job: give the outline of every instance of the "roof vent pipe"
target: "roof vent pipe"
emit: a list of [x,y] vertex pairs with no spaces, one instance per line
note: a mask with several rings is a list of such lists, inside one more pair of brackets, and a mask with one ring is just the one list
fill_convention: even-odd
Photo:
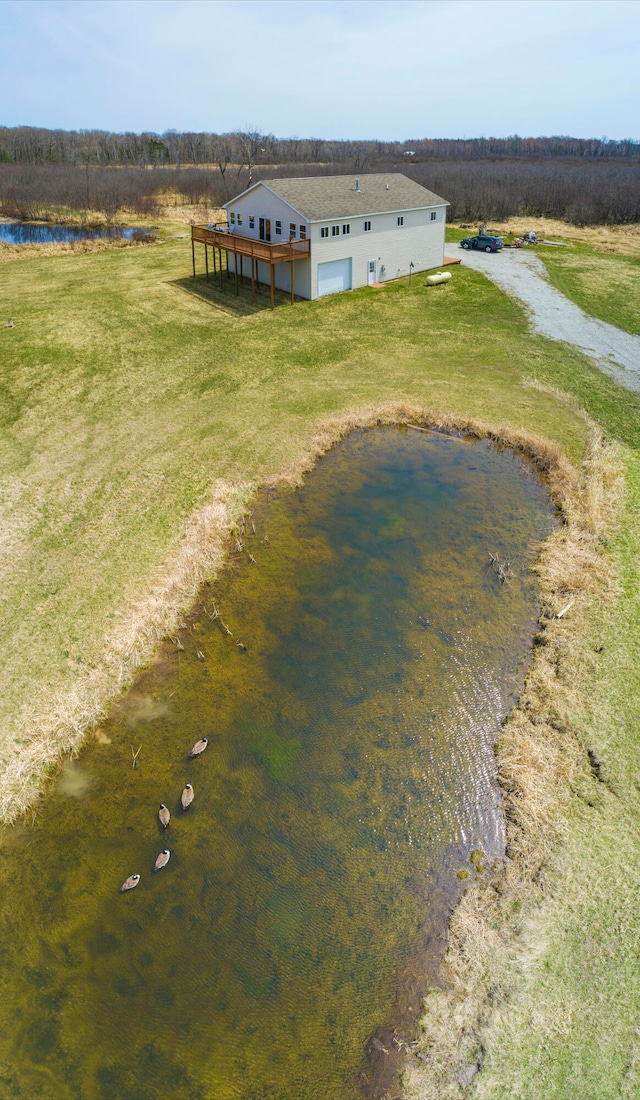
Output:
[[356,177],[355,184],[355,191],[358,192],[360,191],[359,183],[359,179],[357,178]]

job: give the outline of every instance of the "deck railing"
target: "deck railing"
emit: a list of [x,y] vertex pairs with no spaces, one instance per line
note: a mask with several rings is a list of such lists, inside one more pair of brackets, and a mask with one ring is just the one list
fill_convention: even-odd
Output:
[[281,242],[268,242],[240,235],[225,228],[210,228],[204,225],[193,225],[191,229],[192,241],[196,241],[271,264],[294,261],[310,256],[310,240],[293,239]]

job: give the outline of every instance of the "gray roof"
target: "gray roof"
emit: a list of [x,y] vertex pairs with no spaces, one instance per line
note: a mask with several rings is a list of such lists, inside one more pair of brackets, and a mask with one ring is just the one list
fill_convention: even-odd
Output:
[[[400,173],[364,173],[356,175],[322,176],[263,180],[264,185],[270,188],[310,221],[354,216],[445,205],[449,205],[446,201],[424,187]],[[359,190],[355,191],[357,179],[359,184]]]

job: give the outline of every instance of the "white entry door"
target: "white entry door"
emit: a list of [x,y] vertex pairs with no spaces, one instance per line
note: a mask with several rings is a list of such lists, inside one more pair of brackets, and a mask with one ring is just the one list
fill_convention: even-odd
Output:
[[352,262],[350,258],[318,264],[318,297],[350,289],[352,288]]
[[377,260],[369,260],[368,263],[368,285],[376,284],[377,280]]

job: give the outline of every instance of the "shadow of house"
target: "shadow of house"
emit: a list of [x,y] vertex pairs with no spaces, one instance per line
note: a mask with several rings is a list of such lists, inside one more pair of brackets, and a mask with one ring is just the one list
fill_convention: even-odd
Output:
[[[190,276],[180,279],[172,280],[170,284],[204,301],[231,316],[243,317],[260,313],[271,308],[270,288],[263,285],[256,285],[255,300],[252,294],[250,281],[239,280],[238,292],[236,295],[235,279],[227,279],[226,272],[221,285],[219,280],[207,282],[205,275]],[[291,293],[275,289],[274,297],[275,305],[280,307],[291,303]],[[304,301],[301,297],[296,296],[295,301]]]

